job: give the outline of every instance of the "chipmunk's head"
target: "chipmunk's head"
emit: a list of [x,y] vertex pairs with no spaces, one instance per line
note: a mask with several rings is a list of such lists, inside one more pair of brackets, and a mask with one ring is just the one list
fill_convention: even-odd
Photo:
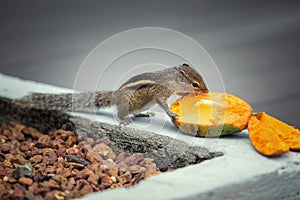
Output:
[[197,71],[187,64],[182,64],[182,65],[178,67],[179,79],[178,81],[180,86],[182,87],[182,90],[189,91],[194,91],[204,93],[208,92],[208,90],[205,83],[204,82],[202,77]]

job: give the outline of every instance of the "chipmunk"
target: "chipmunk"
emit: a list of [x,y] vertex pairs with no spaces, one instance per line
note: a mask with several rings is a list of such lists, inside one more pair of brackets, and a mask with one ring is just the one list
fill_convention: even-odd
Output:
[[56,94],[50,94],[36,93],[29,96],[26,99],[36,106],[41,105],[50,107],[54,109],[69,111],[89,112],[100,108],[109,107],[115,105],[117,108],[117,114],[120,124],[127,125],[130,121],[126,117],[131,114],[135,116],[148,116],[144,114],[140,115],[140,112],[145,110],[157,103],[166,113],[173,120],[179,117],[169,109],[167,102],[170,97],[175,94],[182,95],[189,92],[195,92],[206,93],[208,90],[200,74],[187,64],[183,64],[180,66],[172,67],[162,70],[153,72],[143,73],[133,77],[120,86],[119,90],[113,91],[103,91],[78,93]]

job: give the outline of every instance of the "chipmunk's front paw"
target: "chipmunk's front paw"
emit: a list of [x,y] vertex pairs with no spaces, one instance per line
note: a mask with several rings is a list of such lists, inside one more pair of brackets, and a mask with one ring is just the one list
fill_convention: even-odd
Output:
[[171,112],[169,115],[172,120],[176,120],[179,116],[175,113]]

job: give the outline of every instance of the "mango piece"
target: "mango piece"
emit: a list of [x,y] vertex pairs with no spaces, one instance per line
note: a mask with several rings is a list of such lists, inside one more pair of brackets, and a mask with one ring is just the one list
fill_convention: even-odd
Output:
[[276,133],[276,128],[272,125],[270,126],[264,122],[260,122],[260,117],[259,115],[255,115],[250,118],[248,125],[249,138],[250,138],[252,144],[257,151],[264,155],[269,156],[277,156],[289,151],[289,145],[286,144]]
[[211,92],[202,94],[196,93],[191,93],[179,99],[172,104],[170,108],[172,112],[176,113],[179,117],[175,120],[173,122],[179,129],[181,132],[189,134],[194,136],[205,137],[216,137],[236,133],[241,131],[247,127],[248,121],[251,115],[252,109],[250,105],[246,102],[240,98],[230,94],[222,92]]
[[264,112],[251,116],[250,120],[248,125],[249,137],[252,143],[256,150],[265,155],[272,156],[280,155],[290,150],[300,150],[300,131],[297,129],[269,115]]

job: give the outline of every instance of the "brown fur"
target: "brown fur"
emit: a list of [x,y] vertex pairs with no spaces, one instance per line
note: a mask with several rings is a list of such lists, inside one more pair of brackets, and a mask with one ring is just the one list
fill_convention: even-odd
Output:
[[[137,114],[146,109],[148,109],[144,106],[151,106],[151,104],[157,103],[171,118],[175,118],[178,116],[170,111],[167,102],[168,98],[177,93],[182,93],[195,91],[200,93],[209,92],[200,74],[187,64],[180,65],[182,66],[168,68],[163,70],[149,73],[144,73],[133,77],[126,82],[116,91],[98,92],[90,92],[70,94],[42,94],[40,93],[32,95],[26,98],[37,104],[50,106],[62,110],[74,111],[89,112],[102,107],[108,107],[114,105],[116,105],[118,112],[118,117],[121,123],[126,123],[125,117],[131,114]],[[197,87],[192,86],[194,81],[197,86]]]

